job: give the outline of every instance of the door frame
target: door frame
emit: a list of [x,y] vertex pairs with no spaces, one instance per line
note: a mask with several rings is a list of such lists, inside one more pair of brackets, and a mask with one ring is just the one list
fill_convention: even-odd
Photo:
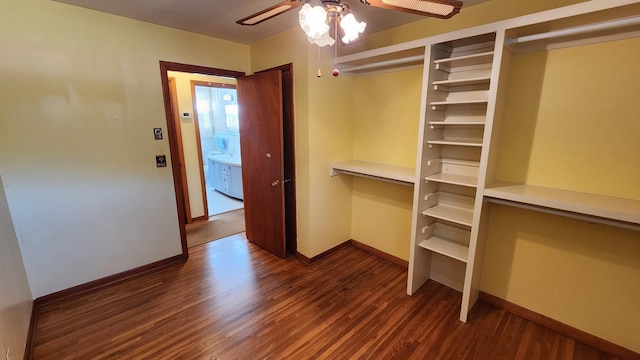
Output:
[[[169,81],[169,87],[171,99],[171,105],[174,129],[175,129],[175,139],[177,144],[179,163],[180,167],[179,170],[182,179],[186,179],[186,173],[183,147],[182,140],[182,132],[180,126],[180,118],[179,114],[178,103],[176,79],[170,76]],[[191,216],[189,194],[189,189],[185,180],[182,184],[183,198],[184,200],[181,207],[184,209],[186,223],[191,223]],[[169,132],[167,130],[167,136],[169,136]]]
[[186,210],[184,206],[185,202],[184,186],[186,186],[186,178],[183,177],[181,169],[184,165],[179,155],[179,131],[174,120],[176,115],[172,106],[172,102],[169,81],[167,71],[173,71],[191,73],[237,78],[245,76],[244,72],[220,69],[201,66],[170,62],[159,61],[162,87],[167,128],[167,136],[169,143],[171,161],[177,209],[182,250],[182,256],[183,260],[187,260],[189,256],[186,234],[186,225],[187,217]]

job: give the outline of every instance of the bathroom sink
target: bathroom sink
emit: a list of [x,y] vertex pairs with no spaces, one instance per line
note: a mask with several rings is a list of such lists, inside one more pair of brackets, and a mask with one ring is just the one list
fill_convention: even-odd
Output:
[[224,153],[226,154],[219,154],[209,155],[206,157],[210,160],[225,163],[229,165],[232,165],[241,166],[241,157],[235,154],[234,155],[228,154]]

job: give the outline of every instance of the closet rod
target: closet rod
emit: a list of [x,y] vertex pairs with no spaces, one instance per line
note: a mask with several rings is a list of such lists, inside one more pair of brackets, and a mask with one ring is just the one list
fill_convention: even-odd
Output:
[[543,33],[521,36],[521,37],[507,39],[507,44],[514,44],[563,36],[573,35],[609,29],[640,24],[640,16],[633,17],[625,18],[604,22],[586,25],[551,31]]
[[343,69],[343,72],[348,72],[380,67],[387,66],[402,64],[418,61],[424,60],[424,55],[419,55],[397,59],[390,60],[373,63],[354,66]]
[[380,176],[371,175],[362,173],[345,170],[334,169],[337,174],[336,175],[340,174],[344,174],[354,176],[361,177],[369,179],[381,181],[395,184],[407,186],[414,186],[414,184],[410,182],[405,182],[407,181],[393,179]]
[[640,224],[629,223],[621,221],[617,221],[604,218],[566,211],[528,204],[507,200],[489,197],[484,197],[487,202],[529,210],[555,215],[566,217],[591,223],[596,223],[628,229],[638,231],[640,231]]

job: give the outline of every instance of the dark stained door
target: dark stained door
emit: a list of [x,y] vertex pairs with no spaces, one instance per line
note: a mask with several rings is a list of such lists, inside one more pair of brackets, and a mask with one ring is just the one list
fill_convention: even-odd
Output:
[[283,111],[282,74],[281,70],[272,70],[236,79],[239,109],[240,131],[246,235],[250,241],[279,257],[286,257],[285,191],[284,180]]

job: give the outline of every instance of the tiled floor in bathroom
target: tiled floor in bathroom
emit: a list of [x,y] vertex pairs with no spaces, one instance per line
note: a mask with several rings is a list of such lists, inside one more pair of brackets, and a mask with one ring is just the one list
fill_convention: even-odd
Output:
[[243,202],[239,200],[225,195],[218,192],[211,188],[207,188],[207,200],[209,212],[209,216],[213,216],[218,214],[236,210],[243,208]]

